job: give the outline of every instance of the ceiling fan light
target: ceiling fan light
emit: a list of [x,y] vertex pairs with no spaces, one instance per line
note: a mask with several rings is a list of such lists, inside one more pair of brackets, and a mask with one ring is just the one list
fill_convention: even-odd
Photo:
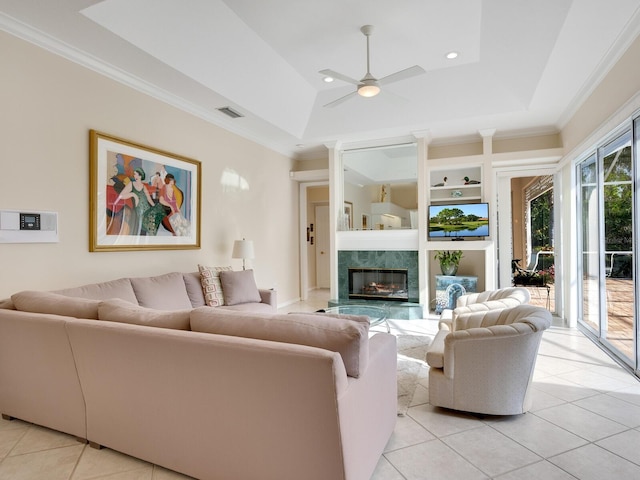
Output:
[[360,96],[367,97],[373,97],[377,95],[380,91],[380,87],[374,84],[363,84],[365,85],[360,85],[358,88],[358,93]]

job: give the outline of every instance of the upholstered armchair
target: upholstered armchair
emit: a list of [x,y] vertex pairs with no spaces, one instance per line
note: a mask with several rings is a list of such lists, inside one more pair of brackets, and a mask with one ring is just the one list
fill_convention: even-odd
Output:
[[463,411],[495,415],[511,415],[524,413],[531,408],[530,388],[537,354],[543,331],[551,325],[551,315],[546,309],[530,305],[521,305],[513,308],[464,313],[457,317],[455,331],[450,331],[442,325],[426,355],[429,366],[429,400],[432,405]]
[[530,300],[530,293],[525,287],[507,287],[505,288],[477,293],[471,293],[460,296],[457,300],[455,310],[444,310],[440,318],[440,326],[444,326],[452,331],[457,330],[456,324],[456,320],[459,315],[475,312],[485,312],[491,310],[499,310],[514,307],[523,304],[528,304]]

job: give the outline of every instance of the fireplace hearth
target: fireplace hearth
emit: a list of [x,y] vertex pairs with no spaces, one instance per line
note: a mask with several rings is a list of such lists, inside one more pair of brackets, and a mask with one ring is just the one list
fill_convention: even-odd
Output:
[[403,302],[407,302],[409,298],[408,287],[408,269],[377,268],[348,268],[348,299],[363,299],[396,301]]

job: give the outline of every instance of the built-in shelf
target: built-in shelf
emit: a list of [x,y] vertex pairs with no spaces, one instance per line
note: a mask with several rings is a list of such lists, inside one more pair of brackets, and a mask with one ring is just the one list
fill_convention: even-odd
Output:
[[[482,182],[482,167],[478,165],[473,165],[469,166],[463,166],[453,169],[449,167],[433,168],[430,172],[430,182],[429,195],[431,204],[438,204],[451,203],[456,204],[482,201],[483,195],[482,183],[475,183],[465,184],[464,177],[468,177],[470,181],[477,182]],[[444,182],[445,177],[447,178],[446,185],[436,186]]]

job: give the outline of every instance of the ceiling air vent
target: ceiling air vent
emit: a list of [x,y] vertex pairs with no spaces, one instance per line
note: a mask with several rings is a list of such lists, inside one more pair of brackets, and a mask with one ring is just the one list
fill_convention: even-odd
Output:
[[229,107],[222,107],[217,109],[219,110],[219,111],[228,116],[235,119],[235,118],[239,118],[245,116]]

